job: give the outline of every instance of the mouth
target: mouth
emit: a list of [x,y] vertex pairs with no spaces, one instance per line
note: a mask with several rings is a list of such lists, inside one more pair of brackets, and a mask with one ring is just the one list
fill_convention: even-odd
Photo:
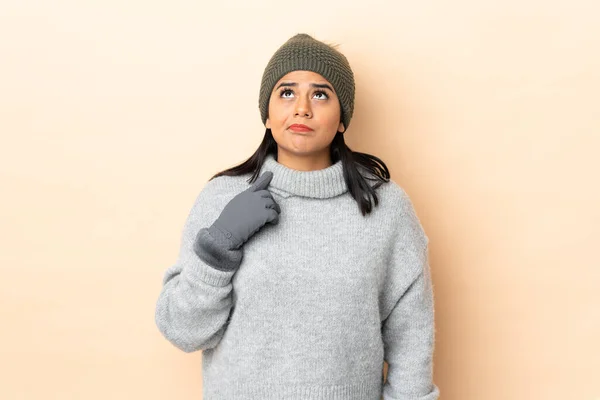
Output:
[[287,129],[289,129],[295,132],[309,132],[313,131],[313,129],[305,125],[301,124],[293,124]]

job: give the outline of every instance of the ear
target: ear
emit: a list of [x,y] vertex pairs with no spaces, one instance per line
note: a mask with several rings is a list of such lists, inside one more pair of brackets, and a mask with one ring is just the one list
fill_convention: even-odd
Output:
[[269,118],[267,118],[265,123],[265,127],[268,129],[271,129],[271,126]]
[[339,126],[338,127],[338,132],[344,133],[343,132],[345,131],[345,127],[343,123],[344,122],[340,122]]

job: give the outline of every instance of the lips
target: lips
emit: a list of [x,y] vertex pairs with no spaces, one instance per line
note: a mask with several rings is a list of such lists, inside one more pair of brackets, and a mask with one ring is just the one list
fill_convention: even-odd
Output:
[[290,130],[298,132],[308,132],[313,131],[313,129],[305,125],[301,124],[292,124],[289,128]]

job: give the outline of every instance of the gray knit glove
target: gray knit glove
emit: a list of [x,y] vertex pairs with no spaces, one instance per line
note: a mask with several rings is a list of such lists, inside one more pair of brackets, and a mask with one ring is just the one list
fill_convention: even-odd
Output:
[[215,222],[208,227],[200,229],[196,236],[194,243],[194,251],[198,257],[211,266],[222,271],[232,271],[237,269],[241,263],[243,255],[241,247],[249,238],[268,222],[275,224],[279,222],[280,207],[274,200],[270,192],[266,190],[273,176],[272,172],[268,171],[261,175],[251,187],[235,196],[225,207]]
[[236,249],[240,247],[255,233],[259,230],[267,223],[277,224],[279,221],[280,208],[273,198],[271,193],[267,189],[273,176],[273,172],[267,171],[261,175],[253,185],[249,188],[235,196],[225,207],[218,218],[209,229],[209,231],[220,230],[231,242],[229,249]]

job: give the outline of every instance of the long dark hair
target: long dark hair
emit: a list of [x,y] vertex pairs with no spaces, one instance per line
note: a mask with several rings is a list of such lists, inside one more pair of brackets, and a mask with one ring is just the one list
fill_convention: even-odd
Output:
[[[343,133],[338,131],[330,146],[330,154],[332,162],[342,161],[344,178],[350,194],[357,202],[363,216],[373,210],[373,201],[376,207],[379,201],[375,190],[385,182],[390,181],[390,173],[385,163],[376,156],[351,150],[345,143]],[[236,176],[253,173],[247,183],[253,183],[257,179],[266,156],[270,154],[277,156],[277,144],[270,129],[267,128],[263,140],[256,151],[249,159],[238,165],[215,174],[210,180],[220,176]],[[365,168],[372,177],[363,176],[359,171],[359,167]],[[367,180],[377,182],[372,186],[368,185]]]

